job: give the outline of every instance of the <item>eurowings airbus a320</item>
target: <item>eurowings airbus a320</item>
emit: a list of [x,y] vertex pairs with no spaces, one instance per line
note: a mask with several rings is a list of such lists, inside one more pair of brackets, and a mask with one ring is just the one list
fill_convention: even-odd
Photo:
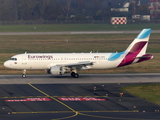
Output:
[[149,54],[146,54],[146,51],[151,31],[151,29],[143,29],[139,34],[129,46],[127,49],[122,52],[116,53],[65,53],[29,53],[19,54],[11,57],[11,59],[6,61],[4,64],[5,67],[13,69],[23,70],[23,72],[22,77],[25,78],[26,76],[26,70],[46,70],[48,74],[55,75],[62,75],[66,73],[71,73],[71,76],[77,78],[79,77],[77,71],[81,70],[98,69],[108,69],[120,67],[128,65],[145,61],[153,58],[153,55]]

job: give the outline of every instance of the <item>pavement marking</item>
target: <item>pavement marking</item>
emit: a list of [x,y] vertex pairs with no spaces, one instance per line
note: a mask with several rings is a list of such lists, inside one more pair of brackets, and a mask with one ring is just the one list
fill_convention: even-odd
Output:
[[[124,118],[110,117],[104,116],[92,115],[88,113],[95,113],[110,112],[139,112],[138,110],[128,111],[130,110],[124,111],[77,111],[72,108],[66,104],[60,101],[53,96],[50,96],[50,95],[46,93],[34,86],[30,83],[28,83],[28,85],[41,93],[45,95],[45,97],[48,97],[56,101],[62,105],[66,107],[70,110],[72,111],[42,111],[26,112],[12,112],[12,114],[33,114],[40,113],[38,114],[45,113],[74,113],[74,115],[69,116],[65,117],[57,118],[51,120],[59,120],[72,118],[79,115],[91,117],[96,118],[101,118],[110,119],[129,120],[135,120],[135,119],[139,120],[143,120],[145,119],[130,118]],[[19,96],[22,97],[27,97],[25,96]],[[34,96],[29,96],[32,97]],[[91,96],[86,96],[89,97]],[[155,120],[157,119],[152,119]],[[106,95],[105,97],[107,97]]]
[[[107,113],[112,112],[140,112],[137,110],[132,110],[134,111],[130,110],[132,111],[42,111],[28,112],[12,112],[12,114],[36,114],[51,113],[74,113],[76,114],[69,116],[60,118],[50,119],[53,120],[59,120],[66,119],[74,117],[78,115],[86,116],[96,118],[101,118],[110,119],[125,120],[136,120],[134,119],[139,120],[145,120],[147,119],[135,118],[123,118],[113,117],[101,116],[95,115],[85,114],[88,113],[98,113],[107,112],[105,113],[109,112]],[[159,120],[157,119],[149,119],[152,120]]]
[[80,113],[77,111],[75,111],[75,114],[71,116],[59,118],[53,119],[50,120],[59,120],[71,118],[76,116]]
[[55,98],[42,91],[34,86],[30,83],[27,84],[30,86],[41,93],[54,100],[66,107],[72,111],[76,113],[76,111],[72,108],[62,102]]
[[[48,97],[48,96],[15,96],[13,97],[0,97],[0,99],[13,98],[33,98],[34,97],[35,98]],[[84,97],[89,98],[90,97],[94,97],[98,98],[101,97],[105,97],[105,98],[109,96],[49,96],[51,97],[57,98],[62,97],[68,97],[66,98],[70,97],[74,97],[72,98],[78,97],[79,98]]]
[[140,112],[137,110],[118,110],[114,111],[80,111],[78,112],[83,112],[87,113],[88,112],[92,113],[97,112],[99,113],[102,112],[100,113],[105,112]]
[[71,111],[75,113],[75,114],[71,116],[65,117],[53,119],[51,120],[57,120],[58,119],[58,120],[71,118],[76,116],[80,113],[69,106],[55,98],[42,91],[34,86],[30,83],[27,84],[30,86],[41,93],[56,101],[67,108],[71,110]]
[[[42,113],[40,114],[47,113],[76,113],[72,111],[35,111],[33,112],[12,112],[12,114],[31,114]],[[121,111],[77,111],[75,112],[82,113],[97,113],[110,112],[140,112],[137,110],[130,110],[126,111],[125,110]]]
[[40,114],[45,113],[73,113],[73,111],[35,111],[33,112],[12,112],[12,114],[31,114],[42,113]]

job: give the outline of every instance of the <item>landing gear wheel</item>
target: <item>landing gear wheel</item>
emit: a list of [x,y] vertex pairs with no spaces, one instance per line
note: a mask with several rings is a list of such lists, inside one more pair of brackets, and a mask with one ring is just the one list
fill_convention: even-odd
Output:
[[72,72],[71,75],[72,77],[77,78],[79,77],[78,73]]
[[26,78],[26,70],[24,69],[23,71],[22,78]]
[[72,72],[71,75],[73,78],[75,76],[75,72]]
[[22,74],[22,78],[26,78],[26,75],[24,74]]
[[76,72],[74,76],[76,78],[78,78],[79,76]]

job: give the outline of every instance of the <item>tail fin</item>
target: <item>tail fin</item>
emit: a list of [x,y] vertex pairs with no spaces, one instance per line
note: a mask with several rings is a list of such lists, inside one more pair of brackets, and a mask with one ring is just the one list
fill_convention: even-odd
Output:
[[154,58],[153,57],[153,55],[145,54],[146,52],[147,47],[149,39],[150,33],[151,33],[151,29],[143,29],[141,32],[134,40],[124,52],[125,54],[125,56],[121,62],[118,66],[119,67],[131,64],[140,62]]
[[149,39],[151,31],[151,29],[143,29],[139,34],[129,46],[126,50],[127,53],[133,53],[137,54],[142,55],[146,53],[146,51],[148,44]]

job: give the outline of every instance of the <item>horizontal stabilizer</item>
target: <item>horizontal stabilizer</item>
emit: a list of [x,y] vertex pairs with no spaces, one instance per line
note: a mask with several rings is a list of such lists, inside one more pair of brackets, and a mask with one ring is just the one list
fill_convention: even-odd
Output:
[[143,57],[135,57],[141,59],[151,58],[151,60],[154,56],[150,54],[146,54],[146,55],[141,56]]
[[140,60],[137,61],[137,63],[141,62],[152,59],[154,56],[150,54],[146,54],[140,57],[136,57]]

